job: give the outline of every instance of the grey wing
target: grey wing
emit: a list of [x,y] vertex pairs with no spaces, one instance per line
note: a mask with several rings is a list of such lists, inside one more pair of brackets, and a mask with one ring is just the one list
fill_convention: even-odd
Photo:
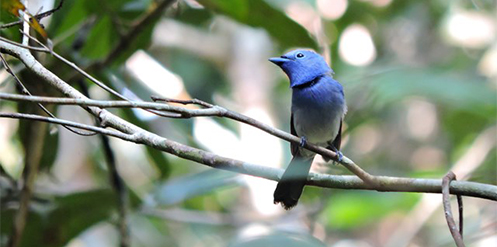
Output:
[[341,140],[342,124],[343,120],[340,120],[340,124],[337,135],[331,144],[334,148],[339,151],[340,149],[341,144]]
[[[341,139],[342,125],[343,120],[340,120],[340,124],[337,135],[333,141],[328,143],[330,145],[326,148],[336,152],[340,150],[341,143]],[[327,162],[331,159],[324,157],[322,158]]]

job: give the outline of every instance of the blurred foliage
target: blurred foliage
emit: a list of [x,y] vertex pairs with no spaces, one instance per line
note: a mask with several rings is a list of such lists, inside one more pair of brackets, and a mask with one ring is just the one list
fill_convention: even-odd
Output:
[[[25,233],[27,237],[23,238],[22,246],[63,246],[86,229],[99,222],[104,218],[108,217],[115,207],[115,194],[109,190],[95,190],[81,193],[73,193],[67,196],[55,197],[48,206],[46,203],[39,205],[35,202],[32,205],[34,209],[29,216],[29,220],[26,226]],[[2,211],[1,224],[2,222],[2,232],[9,232],[15,211],[10,209]]]
[[329,206],[322,212],[322,216],[330,227],[342,230],[353,229],[360,227],[367,227],[375,224],[389,214],[404,213],[413,206],[419,197],[419,195],[411,194],[398,194],[394,195],[384,194],[378,195],[377,193],[367,192],[354,192],[350,193],[341,193],[330,198]]
[[283,232],[271,232],[270,234],[262,236],[250,237],[241,239],[233,242],[228,245],[230,247],[246,247],[269,246],[274,246],[303,247],[317,247],[326,246],[320,241],[306,234],[293,233]]
[[267,31],[285,48],[298,46],[316,48],[315,42],[311,39],[303,27],[300,26],[286,16],[282,12],[277,10],[263,0],[234,0],[230,1],[216,0],[200,0],[199,2],[208,8],[225,15],[229,16],[235,20],[251,26],[264,28]]
[[[345,120],[344,153],[373,174],[417,177],[440,178],[467,152],[477,137],[496,124],[497,98],[493,78],[480,74],[479,63],[491,45],[479,48],[460,47],[445,41],[443,25],[456,8],[492,15],[496,8],[494,1],[396,1],[380,8],[369,1],[348,1],[347,10],[336,20],[319,19],[319,23],[330,47],[331,63],[337,78],[344,86],[349,109]],[[132,204],[129,221],[133,246],[200,246],[326,246],[345,238],[366,239],[374,246],[381,246],[377,231],[393,219],[407,216],[420,199],[420,194],[364,192],[307,188],[298,207],[291,211],[268,216],[257,212],[248,182],[236,174],[212,169],[167,155],[154,149],[112,140],[111,145],[118,157],[118,168],[130,193]],[[235,59],[243,60],[247,54],[268,50],[274,57],[293,47],[322,48],[313,31],[289,17],[289,7],[297,2],[299,12],[318,14],[316,1],[252,0],[201,0],[176,2],[163,15],[146,26],[108,67],[90,72],[119,92],[132,92],[133,96],[147,101],[155,91],[125,71],[125,62],[135,51],[142,50],[180,77],[189,96],[222,105],[233,110],[245,110],[238,98],[247,91],[237,91]],[[50,174],[40,173],[23,240],[21,246],[65,246],[74,240],[83,246],[95,246],[103,242],[116,246],[117,242],[105,230],[101,223],[117,223],[117,197],[106,179],[103,153],[98,138],[76,139],[60,127],[58,132],[51,132],[41,144],[45,150],[40,165]],[[62,8],[52,16],[46,28],[50,39],[54,41],[54,50],[82,67],[107,57],[133,25],[156,6],[158,1],[148,0],[65,0]],[[140,110],[111,110],[133,124],[173,140],[200,148],[209,148],[195,138],[195,120],[153,118]],[[348,65],[340,55],[339,37],[347,27],[358,22],[370,31],[376,48],[377,59],[369,66],[359,67]],[[288,130],[290,93],[287,80],[277,68],[270,67],[269,73],[277,75],[265,96],[265,106],[279,129]],[[416,137],[411,132],[412,125],[407,121],[413,99],[434,108],[435,127],[429,137]],[[497,153],[494,147],[468,179],[497,185]],[[0,245],[4,244],[11,230],[14,210],[19,198],[2,195]],[[155,29],[164,19],[180,25],[178,29],[170,29],[167,38],[178,39],[177,43],[161,45],[154,41]],[[63,79],[71,78],[70,69],[49,56],[40,55],[40,61]],[[23,123],[9,141],[21,155],[23,147],[20,140],[29,126]],[[166,209],[184,209],[183,214],[173,215],[147,214],[142,208]],[[436,230],[419,233],[418,240],[430,247],[437,241]],[[214,118],[238,139],[242,135],[238,125],[228,120]],[[1,36],[20,42],[18,27],[0,30]],[[86,82],[93,98],[111,98],[93,84]],[[2,7],[0,17],[1,24],[17,20]],[[261,31],[269,39],[263,47],[254,47],[262,43],[255,38]],[[40,81],[24,69],[20,74],[23,80]],[[325,167],[327,172],[338,174],[347,173],[340,167]],[[69,119],[85,119],[86,115],[70,110]],[[16,180],[20,178],[19,169],[9,168],[1,162]],[[0,91],[15,91],[14,86],[4,86],[0,81]],[[283,143],[285,157],[281,160],[289,160],[288,143]],[[241,53],[242,43],[247,40],[249,52]],[[0,101],[0,109],[11,109],[12,105]],[[226,43],[209,43],[210,35]],[[478,222],[491,217],[472,214]],[[250,35],[239,37],[239,30],[250,30]],[[476,227],[465,235],[474,236],[480,228]],[[192,40],[190,34],[195,34],[206,39]],[[368,149],[364,145],[371,142],[375,145]],[[423,148],[428,148],[434,152],[423,153]],[[16,165],[21,166],[23,159],[19,157]],[[27,85],[32,92],[36,87]],[[52,111],[62,114],[59,108]],[[47,91],[46,95],[57,95]]]
[[184,201],[189,198],[193,197],[217,190],[228,185],[233,185],[235,179],[234,174],[220,170],[207,170],[207,171],[177,178],[166,183],[164,185],[158,186],[155,198],[159,204],[164,206],[173,205]]

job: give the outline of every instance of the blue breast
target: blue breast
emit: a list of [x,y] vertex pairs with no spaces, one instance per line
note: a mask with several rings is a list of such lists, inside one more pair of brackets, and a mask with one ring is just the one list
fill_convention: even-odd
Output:
[[346,111],[346,106],[342,86],[331,77],[326,76],[321,78],[315,83],[307,87],[293,88],[292,103],[292,111],[294,119],[294,126],[296,131],[299,136],[306,136],[307,140],[316,144],[325,143],[334,139],[338,132],[340,122]]

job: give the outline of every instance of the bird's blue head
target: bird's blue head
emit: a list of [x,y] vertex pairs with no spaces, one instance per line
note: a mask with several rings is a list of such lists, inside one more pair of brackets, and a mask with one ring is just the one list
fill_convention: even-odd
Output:
[[332,74],[333,70],[327,64],[322,56],[313,51],[309,50],[298,49],[289,52],[279,57],[270,58],[269,61],[277,65],[286,73],[290,80],[290,87],[295,87],[306,83],[313,80],[318,77],[325,74]]

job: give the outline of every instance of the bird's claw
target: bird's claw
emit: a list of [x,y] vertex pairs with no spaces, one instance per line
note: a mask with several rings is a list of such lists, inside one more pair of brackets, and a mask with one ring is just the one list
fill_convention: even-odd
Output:
[[337,161],[340,162],[342,161],[343,157],[343,153],[340,151],[336,151],[337,157]]
[[305,146],[307,142],[307,138],[304,136],[302,136],[300,140],[300,145],[299,143],[300,147],[304,147]]

